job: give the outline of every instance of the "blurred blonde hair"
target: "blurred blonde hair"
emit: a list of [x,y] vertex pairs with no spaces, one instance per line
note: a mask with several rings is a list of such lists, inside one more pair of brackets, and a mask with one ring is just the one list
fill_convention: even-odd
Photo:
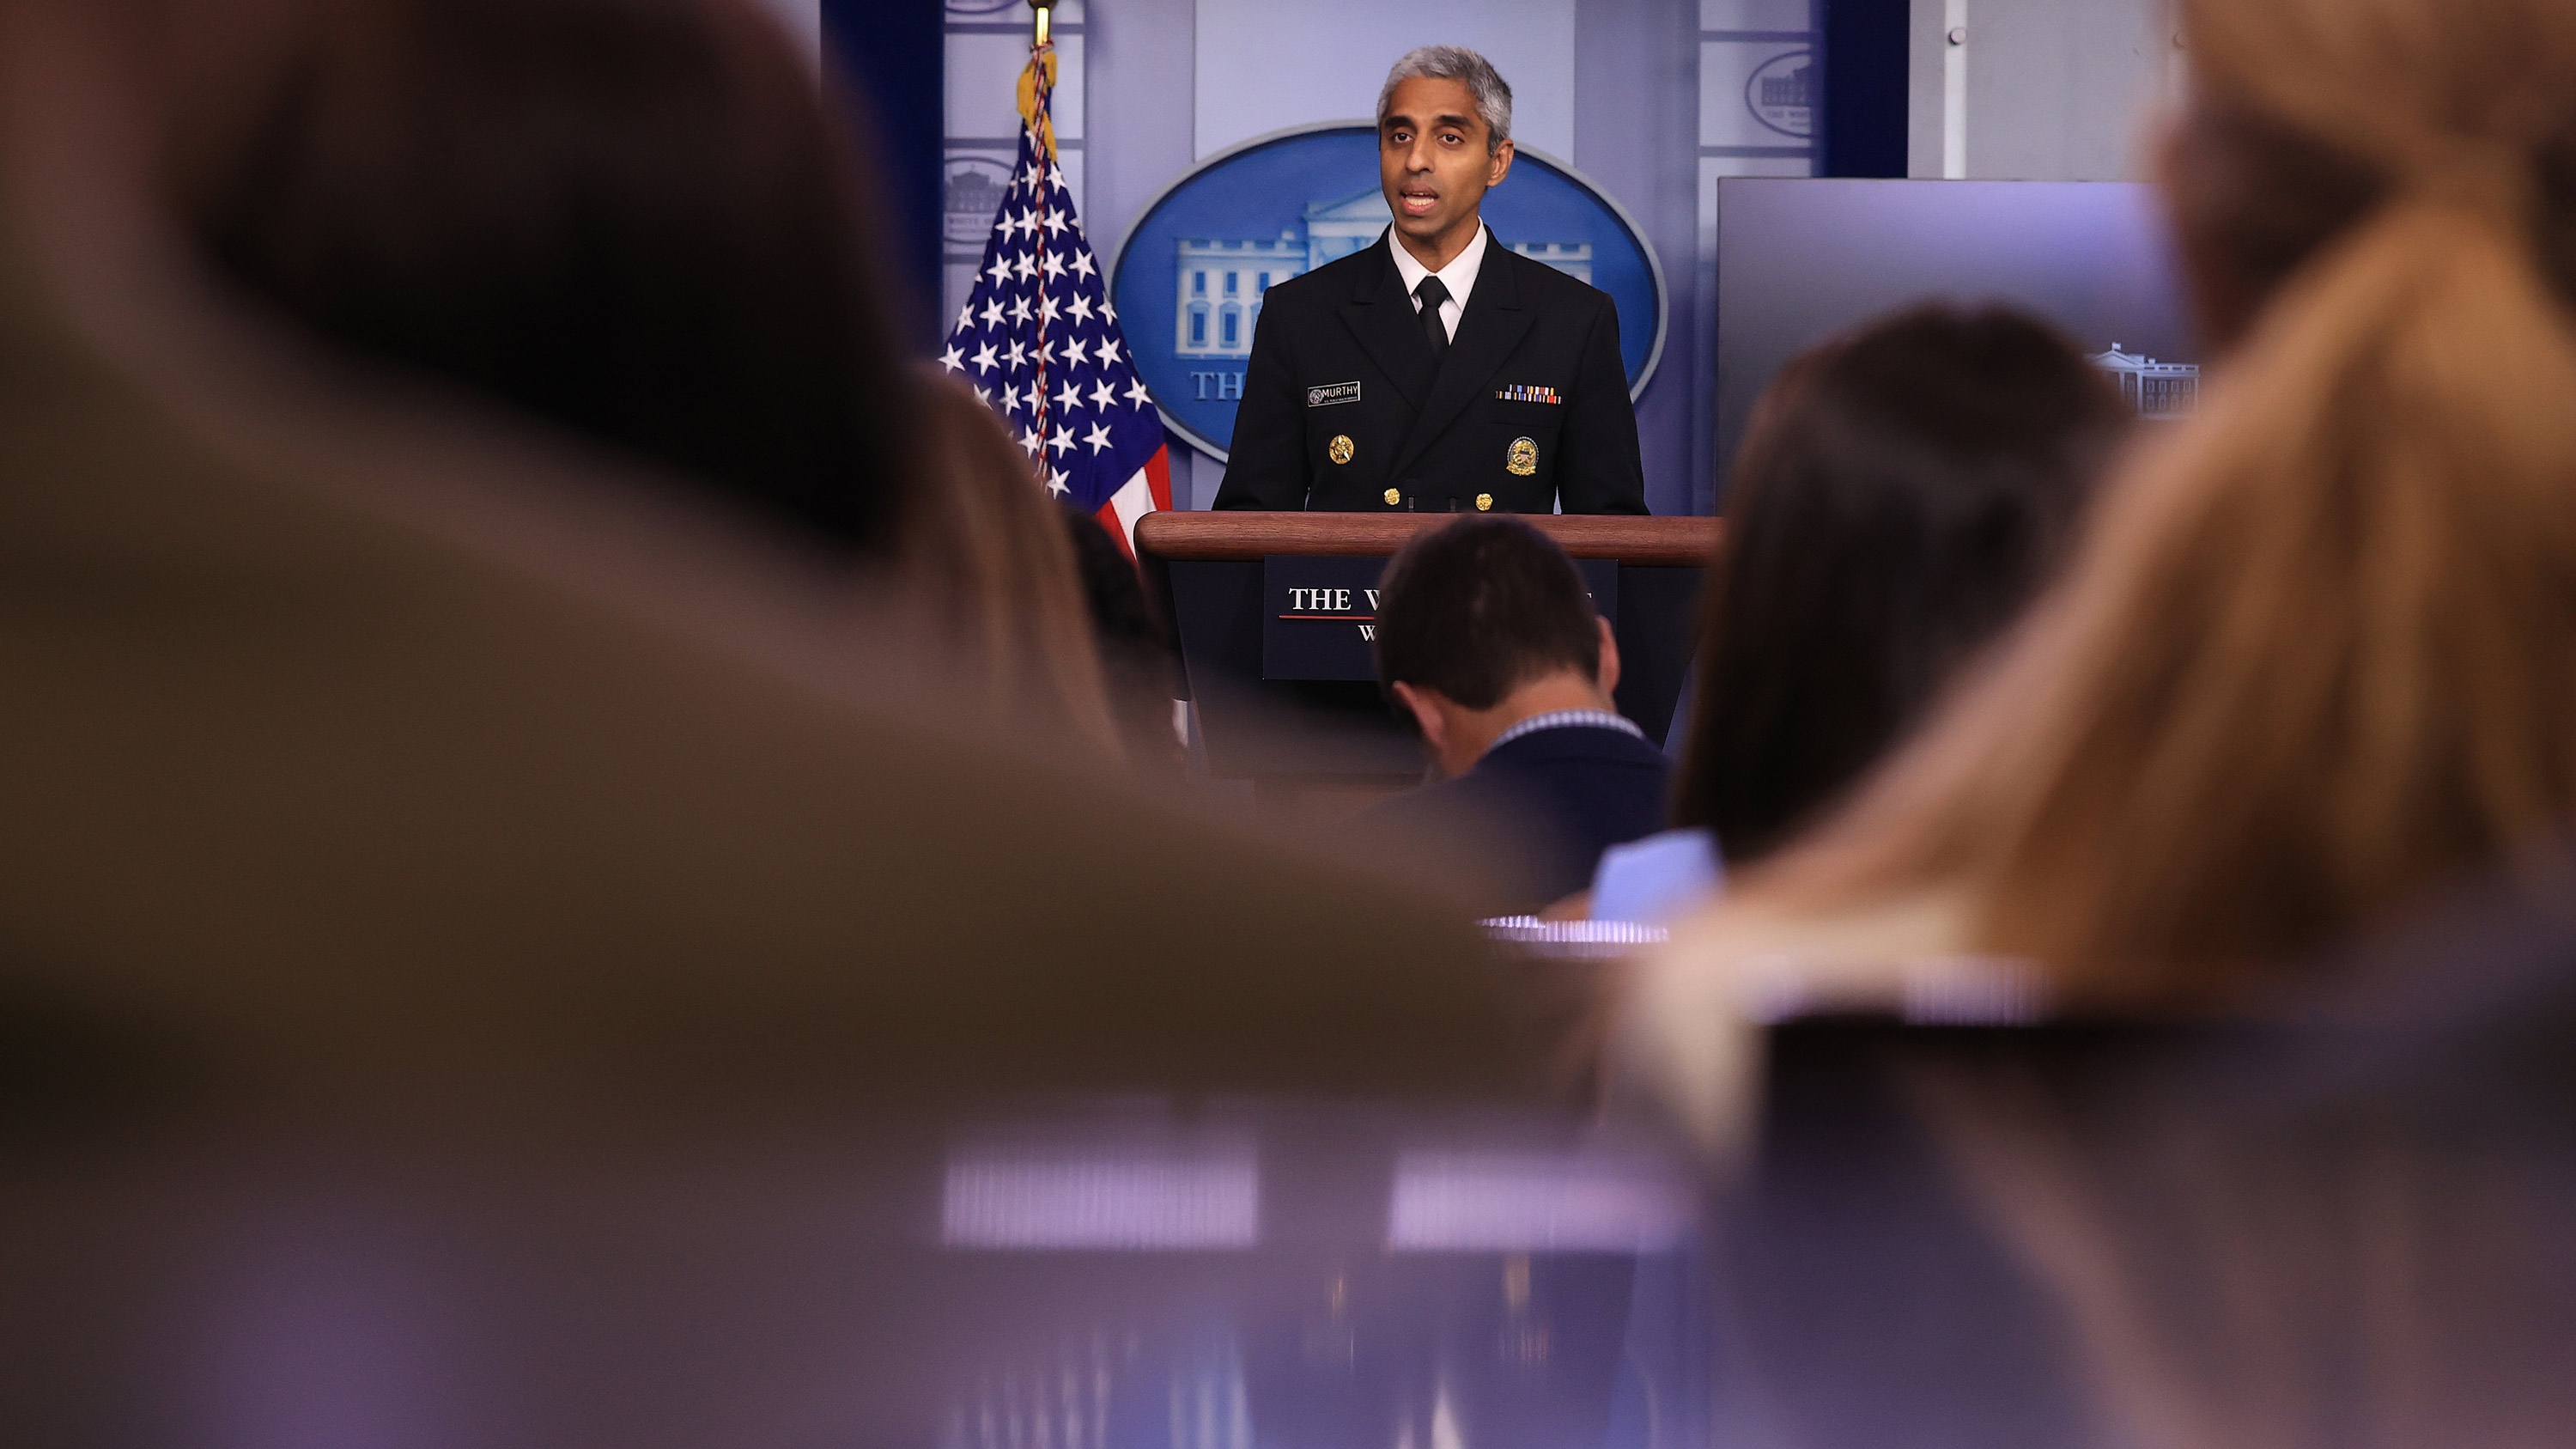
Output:
[[916,370],[923,470],[900,512],[896,542],[897,573],[928,638],[946,657],[934,661],[995,723],[1032,735],[1064,731],[1087,747],[1115,756],[1121,752],[1067,523],[998,419],[968,388],[933,369]]
[[[2234,253],[2268,297],[2196,420],[2114,482],[2071,574],[1991,669],[1844,814],[1746,884],[1749,901],[1808,915],[1916,893],[1956,897],[1971,946],[2047,962],[2071,995],[2098,1003],[2212,1001],[2447,878],[2506,857],[2576,815],[2576,183],[2576,6],[2557,0],[2182,0],[2200,115],[2275,137],[2360,179],[2349,214],[2284,252],[2278,287],[2267,287],[2262,191],[2320,186],[2283,165],[2239,188],[2243,215],[2193,214],[2192,177],[2172,178],[2187,252]],[[2239,146],[2226,163],[2261,171],[2265,158]]]

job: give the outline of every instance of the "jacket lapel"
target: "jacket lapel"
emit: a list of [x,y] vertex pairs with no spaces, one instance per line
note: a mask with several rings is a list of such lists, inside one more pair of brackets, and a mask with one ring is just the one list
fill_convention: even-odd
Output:
[[1421,333],[1411,302],[1403,289],[1388,248],[1395,244],[1389,231],[1373,247],[1377,265],[1360,269],[1360,279],[1340,308],[1344,323],[1408,405],[1418,413],[1432,390],[1438,365]]
[[1398,449],[1390,472],[1399,475],[1443,434],[1483,389],[1535,321],[1519,304],[1514,266],[1519,259],[1488,233],[1486,255],[1449,350],[1403,444]]

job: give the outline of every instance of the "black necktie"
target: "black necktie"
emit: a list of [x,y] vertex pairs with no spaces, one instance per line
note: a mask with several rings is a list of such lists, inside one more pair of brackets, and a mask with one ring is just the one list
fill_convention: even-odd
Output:
[[1425,338],[1435,359],[1444,357],[1451,339],[1441,317],[1440,307],[1449,299],[1448,290],[1439,278],[1435,275],[1425,277],[1413,293],[1420,303],[1419,318]]

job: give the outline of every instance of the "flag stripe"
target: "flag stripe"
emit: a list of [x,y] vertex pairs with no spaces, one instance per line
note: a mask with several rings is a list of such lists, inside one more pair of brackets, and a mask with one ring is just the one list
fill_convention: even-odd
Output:
[[1134,536],[1136,522],[1159,506],[1149,478],[1150,468],[1139,469],[1111,498],[1101,511],[1102,521],[1110,525],[1132,559],[1135,555]]

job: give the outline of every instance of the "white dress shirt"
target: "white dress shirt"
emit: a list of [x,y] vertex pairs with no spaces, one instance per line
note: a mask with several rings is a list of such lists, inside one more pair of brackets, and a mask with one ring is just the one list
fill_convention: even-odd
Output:
[[[1453,340],[1466,303],[1473,290],[1490,237],[1490,229],[1480,224],[1474,238],[1444,267],[1435,274],[1419,262],[1390,228],[1385,238],[1409,298],[1427,276],[1438,276],[1449,293],[1440,310],[1445,333]],[[1420,300],[1412,297],[1413,308],[1419,315]]]
[[1568,727],[1604,728],[1622,732],[1645,742],[1648,737],[1634,722],[1615,712],[1576,709],[1546,712],[1526,717],[1497,736],[1488,747],[1489,751],[1522,737],[1548,729]]

